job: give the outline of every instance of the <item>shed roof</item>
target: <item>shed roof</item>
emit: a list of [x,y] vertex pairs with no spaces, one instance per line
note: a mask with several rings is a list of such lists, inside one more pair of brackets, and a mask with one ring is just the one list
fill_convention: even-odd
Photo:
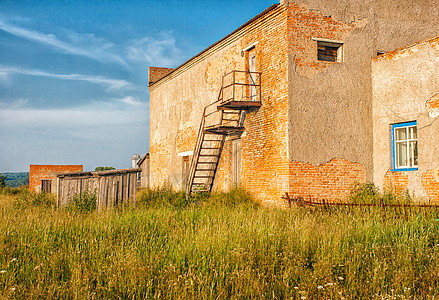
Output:
[[149,153],[146,153],[137,163],[138,167],[139,166],[148,158],[149,158]]
[[129,168],[127,169],[108,170],[104,171],[95,171],[79,172],[63,173],[59,173],[55,175],[59,178],[72,177],[90,177],[97,176],[95,177],[102,176],[116,175],[123,174],[134,173],[141,172],[141,168]]

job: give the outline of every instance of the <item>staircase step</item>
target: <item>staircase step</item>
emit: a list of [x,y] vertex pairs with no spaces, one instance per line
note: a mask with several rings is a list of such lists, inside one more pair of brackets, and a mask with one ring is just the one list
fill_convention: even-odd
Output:
[[221,148],[219,147],[204,147],[199,150],[217,150]]
[[215,131],[215,128],[214,128],[207,130],[208,129],[204,130],[205,133],[208,132],[212,133],[213,132],[218,135],[227,135],[227,133],[219,132]]
[[194,176],[194,178],[212,178],[212,176]]
[[190,191],[194,193],[201,192],[208,192],[211,190],[205,189],[200,190],[194,189],[196,190],[192,190]]
[[214,132],[218,134],[224,135],[228,135],[229,133],[236,132],[240,132],[245,130],[244,127],[232,126],[218,126],[220,127],[215,127],[206,129],[205,131],[209,131]]
[[210,171],[214,171],[216,169],[197,169],[194,171],[206,172]]
[[217,157],[220,155],[217,154],[213,155],[215,154],[199,154],[200,157]]
[[198,161],[198,164],[217,164],[217,162],[204,162]]
[[253,107],[259,107],[263,104],[261,102],[257,101],[225,101],[227,102],[223,103],[219,106],[217,106],[217,109],[220,110],[247,110]]

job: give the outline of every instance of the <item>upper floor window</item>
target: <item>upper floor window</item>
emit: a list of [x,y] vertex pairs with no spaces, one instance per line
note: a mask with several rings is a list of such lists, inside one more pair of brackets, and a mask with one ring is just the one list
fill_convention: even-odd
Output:
[[396,124],[392,124],[393,155],[393,170],[417,170],[418,166],[418,158],[417,135],[417,125],[416,121],[404,123]]
[[323,61],[337,62],[341,62],[342,60],[342,47],[343,43],[339,42],[335,42],[327,41],[317,40],[317,52],[318,60]]

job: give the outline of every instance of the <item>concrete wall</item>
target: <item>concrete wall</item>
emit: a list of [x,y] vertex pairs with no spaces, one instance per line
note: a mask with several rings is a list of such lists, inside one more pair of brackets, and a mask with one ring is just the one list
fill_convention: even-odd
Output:
[[57,194],[57,188],[56,179],[57,181],[56,173],[62,173],[79,172],[83,171],[83,165],[30,165],[29,180],[29,190],[35,192],[41,192],[42,184],[42,180],[52,180],[51,194]]
[[[438,120],[439,112],[439,37],[436,38],[385,54],[374,58],[372,65],[373,73],[373,123],[374,137],[373,141],[374,165],[374,182],[382,188],[388,188],[398,191],[408,189],[412,196],[439,202],[439,124]],[[390,132],[391,124],[399,123],[417,120],[418,136],[418,171],[391,171],[391,159],[392,145],[390,139]]]
[[[439,1],[434,0],[424,1],[338,0],[299,0],[289,2],[288,30],[290,43],[289,114],[289,158],[291,162],[292,182],[291,193],[304,196],[309,195],[315,197],[338,198],[349,193],[351,183],[358,181],[373,181],[373,157],[371,61],[378,51],[389,51],[435,35],[439,32]],[[317,43],[313,38],[343,41],[343,62],[334,62],[317,61]],[[332,170],[325,167],[334,163],[338,163],[337,168],[353,174],[345,181],[322,170]],[[305,189],[310,184],[315,186],[322,184],[325,190],[334,190],[333,194],[323,193],[317,189]],[[310,165],[319,172],[309,172]],[[334,179],[328,181],[328,176]]]

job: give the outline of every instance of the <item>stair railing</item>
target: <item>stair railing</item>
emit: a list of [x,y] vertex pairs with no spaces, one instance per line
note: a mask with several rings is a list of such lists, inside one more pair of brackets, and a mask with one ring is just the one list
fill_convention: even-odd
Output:
[[[205,129],[206,117],[207,117],[218,111],[214,111],[206,115],[207,108],[218,103],[218,102],[222,101],[222,86],[221,88],[218,97],[216,101],[206,106],[203,111],[203,115],[197,135],[196,145],[191,162],[189,176],[189,180],[187,181],[186,192],[186,197],[190,197],[192,187],[193,185],[197,166],[199,161],[200,153],[204,139],[205,134],[204,129]],[[222,111],[221,113],[221,121],[222,119]]]
[[[224,111],[222,108],[219,112],[216,108],[212,112],[208,112],[208,108],[212,106],[225,103],[229,101],[235,101],[235,97],[240,94],[235,92],[236,86],[246,87],[252,89],[259,90],[259,93],[256,92],[255,98],[253,95],[246,95],[246,98],[250,98],[250,101],[257,101],[259,96],[259,102],[261,95],[261,72],[251,72],[234,70],[222,76],[221,87],[216,101],[208,105],[204,108],[201,123],[197,135],[195,150],[191,162],[189,176],[186,188],[186,197],[188,198],[192,191],[192,187],[194,183],[195,175],[199,161],[201,149],[202,149],[204,140],[206,125],[206,119],[216,113],[220,112],[220,119],[218,124],[211,125],[208,127],[217,125],[221,126],[230,121],[224,120]],[[236,126],[241,127],[245,118],[245,112],[240,111],[236,120]],[[224,80],[231,75],[232,77],[231,82],[225,85]],[[240,82],[240,74],[243,74],[244,77],[249,76],[244,80],[249,82]],[[226,93],[224,91],[229,89],[231,88],[230,96]],[[253,94],[248,89],[246,93]],[[216,165],[214,173],[216,172],[217,168]],[[221,145],[221,152],[223,145]],[[238,79],[236,78],[238,73]],[[224,137],[222,141],[224,143]],[[217,141],[221,143],[221,140]]]

